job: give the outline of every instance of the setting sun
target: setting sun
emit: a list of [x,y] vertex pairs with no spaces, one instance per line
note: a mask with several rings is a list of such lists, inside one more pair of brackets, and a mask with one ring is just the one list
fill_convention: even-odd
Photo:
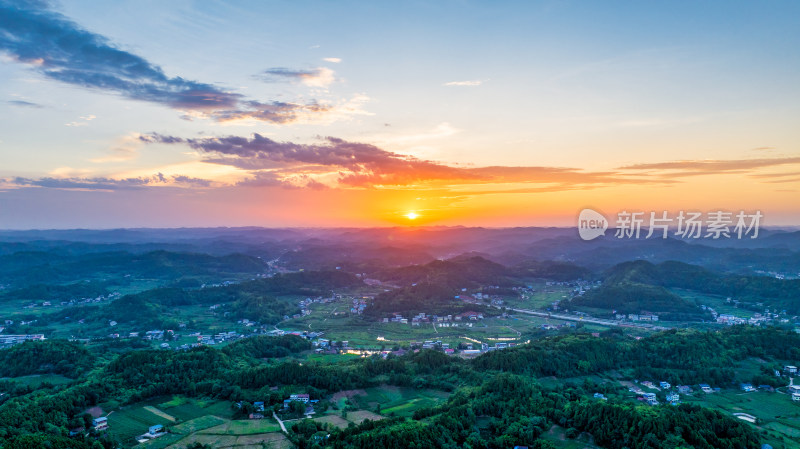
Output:
[[416,213],[414,212],[410,212],[406,214],[405,217],[411,220],[413,220],[419,217],[420,216]]

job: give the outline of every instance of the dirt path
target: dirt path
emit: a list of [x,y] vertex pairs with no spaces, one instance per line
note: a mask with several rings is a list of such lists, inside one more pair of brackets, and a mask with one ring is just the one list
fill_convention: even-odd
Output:
[[285,426],[283,421],[279,418],[275,412],[273,410],[273,417],[278,423],[281,428],[282,431],[285,435],[287,432],[287,430]]
[[153,406],[145,406],[144,409],[156,415],[168,420],[172,422],[176,422],[176,418],[171,415],[168,414]]

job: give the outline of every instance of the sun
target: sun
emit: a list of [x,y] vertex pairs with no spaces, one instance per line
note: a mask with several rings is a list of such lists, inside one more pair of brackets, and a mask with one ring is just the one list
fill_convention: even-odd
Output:
[[410,220],[414,220],[420,216],[417,213],[413,212],[409,212],[404,216]]

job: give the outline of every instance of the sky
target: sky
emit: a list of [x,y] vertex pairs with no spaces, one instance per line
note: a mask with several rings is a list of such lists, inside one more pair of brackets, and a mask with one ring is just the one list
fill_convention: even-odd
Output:
[[701,1],[647,2],[617,1],[413,1],[409,2],[245,1],[0,1],[0,225],[1,229],[215,226],[393,226],[398,225],[573,226],[581,209],[591,208],[612,216],[622,211],[762,211],[764,225],[800,226],[800,2]]

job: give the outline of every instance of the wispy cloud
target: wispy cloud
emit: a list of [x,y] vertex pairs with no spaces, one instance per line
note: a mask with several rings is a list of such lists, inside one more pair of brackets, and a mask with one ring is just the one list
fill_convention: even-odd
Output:
[[322,59],[324,61],[332,63],[341,63],[342,61],[342,59],[341,58],[333,57],[327,57]]
[[96,116],[89,114],[91,115],[83,116],[79,117],[79,120],[71,122],[65,124],[65,126],[74,127],[76,127],[87,126],[90,121],[95,120]]
[[[311,114],[324,114],[330,109],[313,102],[306,104],[287,102],[248,100],[242,95],[217,86],[176,76],[170,77],[157,65],[137,55],[120,49],[103,36],[90,32],[52,9],[44,1],[0,0],[0,51],[21,63],[26,64],[46,78],[68,84],[104,92],[112,92],[130,99],[165,105],[178,110],[189,111],[198,116],[224,121],[234,117],[246,116],[251,119],[280,124],[291,123],[299,117]],[[300,78],[305,84],[324,87],[332,81],[332,71],[326,69]]]
[[800,157],[778,157],[776,158],[740,159],[726,160],[689,160],[636,164],[619,167],[619,170],[634,171],[649,171],[662,177],[678,177],[735,173],[751,173],[760,168],[800,164]]
[[453,86],[472,87],[479,86],[485,81],[481,80],[466,80],[462,81],[455,81],[447,82],[442,85],[446,86]]
[[40,104],[32,102],[21,100],[8,100],[7,103],[15,106],[33,108],[41,108],[45,107]]
[[34,178],[18,177],[2,179],[2,184],[7,187],[34,187],[73,190],[100,190],[109,191],[138,189],[156,186],[201,187],[208,187],[212,185],[212,181],[180,175],[168,176],[159,173],[149,177],[124,178],[118,179],[106,177],[76,177],[62,178],[52,177]]
[[335,81],[334,71],[328,68],[322,67],[306,70],[298,70],[279,67],[271,68],[265,71],[260,75],[260,79],[267,82],[277,82],[289,80],[298,82],[311,87],[319,87],[323,88],[328,86]]

